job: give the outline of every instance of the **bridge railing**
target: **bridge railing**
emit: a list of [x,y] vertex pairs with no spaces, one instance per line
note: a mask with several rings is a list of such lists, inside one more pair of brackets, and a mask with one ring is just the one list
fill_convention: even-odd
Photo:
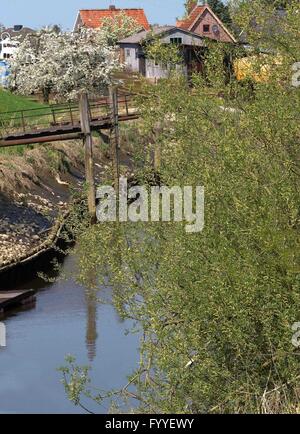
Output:
[[[0,136],[7,136],[11,134],[25,134],[33,131],[55,129],[59,127],[67,126],[80,127],[80,118],[79,105],[76,103],[65,103],[31,109],[15,111],[0,112]],[[110,117],[111,110],[108,97],[103,97],[89,101],[89,106],[91,121],[96,121]],[[118,102],[119,115],[129,116],[134,113],[134,108],[132,105],[132,95],[120,95]]]

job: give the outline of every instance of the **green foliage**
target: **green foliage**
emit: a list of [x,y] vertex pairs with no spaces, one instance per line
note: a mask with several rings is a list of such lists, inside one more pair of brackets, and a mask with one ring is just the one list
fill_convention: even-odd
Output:
[[208,4],[211,8],[213,11],[224,24],[229,26],[233,23],[232,22],[228,5],[223,2],[224,1],[218,0],[208,0]]
[[[75,365],[76,359],[71,356],[67,356],[66,359],[67,366],[59,368],[59,371],[63,374],[63,378],[62,383],[65,388],[66,393],[70,401],[74,403],[75,406],[80,405],[81,401],[80,402],[81,395],[86,389],[87,385],[90,381],[88,375],[89,367],[79,367]],[[70,378],[67,377],[70,376]]]
[[141,26],[135,19],[130,17],[123,11],[119,12],[121,13],[116,14],[112,17],[107,17],[103,19],[101,25],[101,29],[106,32],[109,43],[113,45],[116,45],[118,41],[127,37],[144,29]]
[[291,0],[287,6],[284,14],[278,14],[277,8],[273,1],[263,7],[260,0],[235,0],[233,3],[234,17],[234,21],[247,37],[247,42],[260,51],[274,52],[281,54],[286,58],[293,59],[294,63],[299,60],[299,2],[296,0]]
[[180,46],[176,44],[165,44],[158,38],[153,35],[149,35],[144,45],[144,49],[146,57],[153,60],[156,64],[160,64],[166,67],[170,67],[172,69],[177,65],[182,63],[183,58],[180,50]]
[[[140,367],[132,379],[140,406],[137,411],[163,413],[299,412],[299,352],[291,344],[292,324],[299,320],[300,298],[300,246],[299,134],[300,89],[291,86],[293,58],[299,56],[299,40],[293,39],[276,45],[275,36],[269,43],[280,48],[281,61],[277,68],[270,68],[267,82],[255,83],[252,95],[224,70],[224,57],[229,55],[225,45],[212,45],[206,62],[210,83],[198,76],[194,76],[194,89],[190,89],[182,77],[172,76],[155,86],[145,85],[144,93],[138,101],[142,119],[140,140],[149,144],[140,163],[139,180],[146,183],[153,169],[150,154],[154,144],[159,143],[161,148],[160,178],[167,185],[205,185],[205,228],[202,233],[187,235],[181,223],[101,224],[83,231],[78,241],[79,281],[94,288],[109,280],[114,289],[115,303],[122,315],[136,320],[143,330]],[[292,4],[284,23],[296,22]]]
[[197,4],[197,0],[186,0],[184,3],[186,17],[188,16],[191,11]]

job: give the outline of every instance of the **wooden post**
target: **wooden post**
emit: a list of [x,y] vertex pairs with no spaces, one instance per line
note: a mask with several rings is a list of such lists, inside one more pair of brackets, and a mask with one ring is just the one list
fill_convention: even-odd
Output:
[[85,163],[86,179],[88,191],[88,208],[91,219],[91,223],[94,224],[96,221],[96,195],[95,186],[94,171],[93,148],[93,143],[90,125],[90,119],[88,97],[87,93],[83,92],[80,96],[79,106],[80,110],[81,129],[84,136],[85,158]]
[[111,153],[113,165],[114,185],[117,197],[119,197],[119,184],[120,172],[119,151],[120,147],[119,142],[119,136],[118,113],[118,100],[117,87],[113,86],[109,86],[109,95],[110,117],[111,124],[110,135]]
[[24,134],[26,130],[25,123],[24,112],[22,111],[21,110],[22,123]]
[[53,121],[53,125],[56,125],[56,118],[54,109],[53,108],[51,109],[52,113]]
[[159,143],[155,143],[154,146],[154,169],[156,173],[159,173],[161,168],[161,144]]
[[72,125],[73,127],[74,125],[74,121],[73,116],[71,103],[69,101],[69,105],[70,117]]
[[127,117],[129,115],[129,111],[128,104],[127,96],[125,93],[125,101],[126,113]]

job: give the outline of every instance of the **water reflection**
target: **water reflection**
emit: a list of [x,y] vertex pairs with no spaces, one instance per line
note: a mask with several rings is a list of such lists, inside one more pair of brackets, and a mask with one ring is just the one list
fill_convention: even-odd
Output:
[[0,321],[3,321],[9,317],[16,316],[24,312],[32,310],[36,308],[36,300],[34,300],[26,304],[15,306],[7,312],[0,312]]
[[98,335],[97,332],[97,301],[94,295],[91,291],[85,291],[85,295],[87,311],[86,337],[86,343],[88,355],[88,359],[92,362],[96,356],[96,343]]
[[[126,335],[126,331],[132,327],[132,321],[122,321],[111,303],[111,291],[109,287],[103,288],[97,293],[80,286],[71,277],[49,284],[38,279],[27,283],[22,289],[30,288],[38,289],[36,304],[28,305],[14,310],[0,320],[5,322],[7,333],[7,348],[0,348],[0,413],[83,413],[82,409],[73,406],[66,397],[57,368],[63,365],[65,356],[70,353],[75,356],[79,365],[88,365],[92,366],[91,377],[93,386],[106,390],[122,388],[127,382],[127,378],[138,365],[139,357],[138,349],[139,343],[139,334]],[[63,273],[69,276],[76,275],[76,261],[70,256],[63,265]],[[104,407],[91,408],[97,412],[107,412],[110,404],[106,403]],[[97,300],[98,295],[107,302],[100,305]]]

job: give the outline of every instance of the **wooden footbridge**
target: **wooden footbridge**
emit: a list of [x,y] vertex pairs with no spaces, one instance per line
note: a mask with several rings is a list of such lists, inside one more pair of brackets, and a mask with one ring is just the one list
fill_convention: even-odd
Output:
[[117,87],[111,86],[108,90],[108,96],[93,100],[89,100],[87,93],[82,93],[78,103],[69,103],[13,112],[0,112],[0,148],[21,145],[29,145],[39,143],[46,143],[78,139],[83,139],[85,151],[85,160],[86,180],[88,188],[88,207],[92,222],[96,221],[96,216],[93,147],[93,131],[109,130],[115,187],[118,192],[119,186],[119,123],[136,119],[140,116],[134,106],[133,94],[119,94]]
[[[7,112],[0,112],[0,147],[5,147],[57,141],[83,138],[84,134],[81,123],[81,110],[80,103],[67,103],[32,109]],[[132,102],[133,100],[132,95],[124,94],[116,97],[117,105],[114,105],[114,101],[108,97],[103,97],[96,100],[88,101],[87,114],[91,131],[98,131],[104,129],[110,130],[116,123],[132,120],[138,118],[138,114],[134,108]]]

